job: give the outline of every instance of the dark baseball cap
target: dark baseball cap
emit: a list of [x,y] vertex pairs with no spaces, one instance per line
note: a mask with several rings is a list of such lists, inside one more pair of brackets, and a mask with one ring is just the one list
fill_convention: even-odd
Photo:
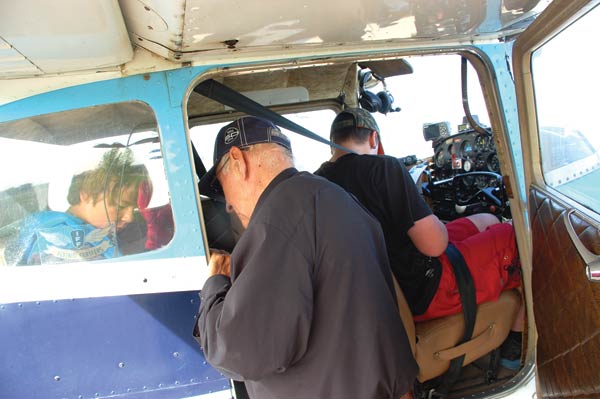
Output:
[[274,123],[268,120],[249,116],[240,118],[221,128],[215,140],[213,160],[213,167],[200,179],[199,186],[200,193],[209,197],[223,199],[223,193],[222,188],[215,176],[216,169],[224,155],[227,154],[232,147],[236,147],[243,149],[255,144],[268,143],[276,143],[291,151],[291,144],[289,140]]
[[331,132],[337,131],[349,127],[362,128],[366,128],[380,133],[379,128],[371,113],[361,108],[347,108],[337,115],[331,125]]

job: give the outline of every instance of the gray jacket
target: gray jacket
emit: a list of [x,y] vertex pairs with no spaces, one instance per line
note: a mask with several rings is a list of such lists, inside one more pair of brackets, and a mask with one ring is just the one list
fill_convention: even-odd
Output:
[[418,370],[397,310],[385,244],[379,223],[352,197],[336,185],[309,173],[288,169],[275,178],[261,196],[246,230],[231,255],[231,279],[222,275],[211,276],[203,286],[196,333],[209,363],[231,378],[245,381],[251,398],[363,399],[374,398],[398,398],[411,389]]

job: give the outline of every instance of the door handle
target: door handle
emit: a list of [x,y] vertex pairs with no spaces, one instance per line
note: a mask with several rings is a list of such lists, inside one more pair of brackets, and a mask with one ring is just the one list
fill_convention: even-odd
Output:
[[588,279],[593,282],[600,282],[600,256],[595,254],[587,249],[583,244],[577,235],[573,226],[570,220],[570,215],[574,213],[576,209],[571,209],[563,214],[563,218],[566,229],[575,247],[580,255],[583,259],[586,265],[586,274]]

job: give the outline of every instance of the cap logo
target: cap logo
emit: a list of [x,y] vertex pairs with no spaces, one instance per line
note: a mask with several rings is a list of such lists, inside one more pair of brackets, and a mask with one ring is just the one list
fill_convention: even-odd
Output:
[[225,144],[229,144],[236,140],[240,133],[239,129],[236,127],[230,127],[225,131],[224,138],[224,142]]

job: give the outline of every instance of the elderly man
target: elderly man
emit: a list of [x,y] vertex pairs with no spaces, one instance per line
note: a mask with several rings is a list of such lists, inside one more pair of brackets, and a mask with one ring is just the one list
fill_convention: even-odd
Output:
[[210,275],[201,292],[201,304],[195,333],[209,363],[231,378],[244,381],[252,398],[398,398],[411,390],[417,369],[398,311],[383,236],[378,223],[345,191],[324,179],[294,169],[290,142],[271,121],[245,116],[222,128],[216,138],[213,168],[200,180],[201,193],[214,196],[224,193],[228,211],[236,213],[246,230],[230,256],[223,253],[213,253],[209,263]]

